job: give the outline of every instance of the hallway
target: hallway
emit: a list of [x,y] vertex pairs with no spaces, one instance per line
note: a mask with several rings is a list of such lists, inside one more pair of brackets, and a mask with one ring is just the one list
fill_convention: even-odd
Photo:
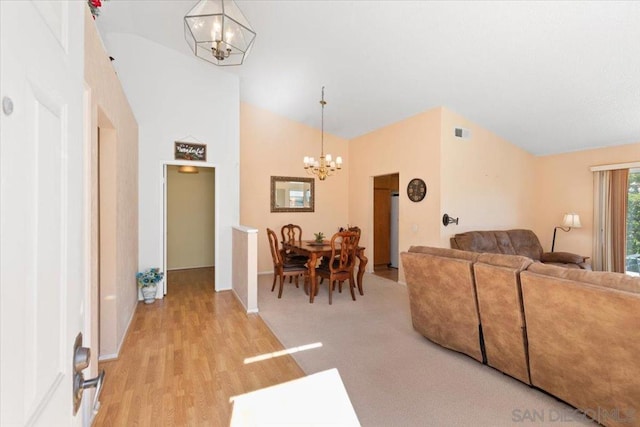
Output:
[[304,376],[303,372],[291,356],[274,357],[256,363],[244,364],[245,358],[273,352],[283,348],[258,315],[247,315],[231,291],[214,292],[212,268],[169,271],[169,293],[166,298],[149,305],[139,303],[118,360],[101,362],[99,367],[107,372],[100,407],[94,426],[153,425],[169,425],[228,426],[232,408],[231,397]]

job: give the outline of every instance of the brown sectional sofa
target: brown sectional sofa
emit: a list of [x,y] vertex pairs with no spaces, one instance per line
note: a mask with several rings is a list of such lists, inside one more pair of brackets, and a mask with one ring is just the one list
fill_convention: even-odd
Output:
[[457,234],[450,238],[451,248],[474,252],[515,255],[521,255],[543,263],[561,266],[569,268],[592,269],[586,261],[588,257],[566,252],[544,252],[538,238],[533,231],[525,229],[514,229],[512,230],[497,230],[473,231]]
[[424,247],[413,247],[401,254],[409,295],[413,327],[426,337],[443,346],[466,354],[526,383],[541,389],[580,409],[587,415],[606,426],[640,426],[640,279],[621,274],[570,269],[534,262],[528,257],[499,254],[481,254],[451,249]]

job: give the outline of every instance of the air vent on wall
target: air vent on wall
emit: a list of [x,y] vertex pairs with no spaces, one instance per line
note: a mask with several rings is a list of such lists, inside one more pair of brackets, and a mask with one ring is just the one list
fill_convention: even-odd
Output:
[[469,129],[467,129],[459,127],[455,127],[454,130],[454,136],[458,138],[466,139],[470,139],[471,133]]

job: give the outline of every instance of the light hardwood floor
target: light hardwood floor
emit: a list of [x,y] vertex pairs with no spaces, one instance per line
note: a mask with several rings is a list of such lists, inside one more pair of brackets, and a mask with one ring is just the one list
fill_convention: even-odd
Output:
[[282,350],[282,346],[258,315],[247,315],[231,291],[213,292],[213,269],[193,269],[168,272],[169,292],[166,298],[149,305],[140,302],[118,360],[99,363],[106,373],[100,408],[94,426],[229,426],[232,408],[231,397],[304,376],[304,373],[291,356],[276,357],[249,364],[244,363],[245,358]]
[[398,269],[396,268],[389,267],[385,265],[376,265],[374,268],[374,274],[381,277],[397,282],[398,280]]

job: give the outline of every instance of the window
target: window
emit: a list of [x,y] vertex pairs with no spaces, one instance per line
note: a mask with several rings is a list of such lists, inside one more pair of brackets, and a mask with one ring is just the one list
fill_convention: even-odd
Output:
[[640,276],[640,169],[631,169],[629,172],[629,179],[627,211],[626,223],[627,225],[626,233],[627,237],[626,244],[626,273],[631,275]]

